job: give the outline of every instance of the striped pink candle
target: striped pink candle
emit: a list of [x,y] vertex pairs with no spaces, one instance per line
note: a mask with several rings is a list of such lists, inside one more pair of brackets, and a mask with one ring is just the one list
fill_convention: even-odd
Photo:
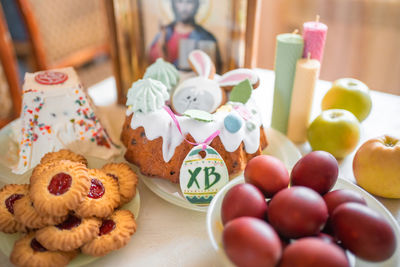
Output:
[[323,53],[326,37],[328,26],[318,21],[320,20],[318,15],[316,21],[309,22],[305,22],[303,25],[304,50],[303,55],[306,59],[309,52],[311,55],[311,59],[315,59],[321,62],[322,61]]

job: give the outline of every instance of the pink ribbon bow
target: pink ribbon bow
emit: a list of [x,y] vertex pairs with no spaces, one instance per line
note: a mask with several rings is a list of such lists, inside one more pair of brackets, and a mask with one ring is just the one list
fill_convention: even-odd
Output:
[[207,138],[201,143],[195,143],[190,141],[186,139],[181,129],[179,122],[176,117],[174,113],[172,111],[168,106],[164,106],[164,108],[171,117],[173,120],[179,131],[183,137],[186,142],[190,144],[195,146],[200,145],[202,145],[202,150],[204,151],[208,145],[212,142],[212,140],[220,134],[220,132],[221,131],[217,130]]

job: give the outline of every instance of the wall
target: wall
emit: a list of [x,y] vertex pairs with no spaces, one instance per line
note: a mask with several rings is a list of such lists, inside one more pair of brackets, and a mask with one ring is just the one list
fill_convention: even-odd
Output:
[[301,30],[303,21],[313,20],[316,14],[321,15],[321,21],[327,24],[329,28],[321,72],[321,79],[330,80],[345,77],[352,77],[362,80],[372,89],[400,95],[400,1],[396,0],[271,0],[262,0],[262,12],[258,61],[257,65],[262,68],[272,69],[274,60],[275,36],[280,33],[291,32],[297,28]]

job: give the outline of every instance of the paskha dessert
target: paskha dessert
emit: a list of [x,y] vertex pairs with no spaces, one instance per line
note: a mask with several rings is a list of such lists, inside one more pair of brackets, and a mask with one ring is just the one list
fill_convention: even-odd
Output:
[[20,222],[15,218],[14,213],[14,205],[17,200],[28,194],[29,185],[25,184],[22,185],[10,184],[3,187],[0,191],[0,231],[7,233],[23,232],[27,230],[25,225]]
[[91,184],[89,192],[80,204],[75,210],[77,214],[82,217],[88,217],[95,216],[101,218],[106,217],[112,214],[115,208],[119,207],[120,201],[120,196],[118,186],[118,182],[112,177],[108,175],[104,172],[100,170],[93,169],[89,169],[88,173],[91,180]]
[[67,252],[55,251],[51,251],[46,248],[40,243],[39,243],[35,237],[35,233],[31,232],[20,239],[16,242],[11,253],[10,258],[11,262],[15,265],[19,267],[60,267],[65,266],[74,258],[78,255],[78,250],[75,250]]
[[[184,159],[193,146],[184,139],[192,143],[201,143],[218,130],[220,134],[209,144],[221,155],[231,176],[244,170],[247,161],[253,157],[261,154],[263,149],[267,146],[267,142],[260,115],[256,106],[254,93],[246,89],[259,85],[259,78],[253,71],[246,69],[238,69],[213,78],[211,60],[202,52],[195,50],[189,57],[189,61],[199,76],[185,80],[179,84],[170,95],[164,83],[149,78],[145,78],[134,83],[128,93],[126,120],[122,130],[121,139],[126,148],[125,159],[139,167],[142,173],[149,176],[163,178],[175,183],[179,181],[180,168]],[[210,113],[207,119],[192,116],[194,110],[199,110]],[[169,107],[176,112],[173,117],[168,111]],[[245,86],[238,85],[247,79]]]
[[94,109],[89,98],[84,91],[78,77],[73,68],[59,69],[34,73],[26,73],[23,88],[23,99],[21,117],[20,121],[15,124],[17,136],[15,138],[19,145],[19,162],[13,169],[14,173],[21,174],[34,167],[39,163],[41,158],[47,153],[57,151],[64,148],[69,149],[76,153],[107,159],[120,153],[114,145],[102,126],[99,120],[95,114]]

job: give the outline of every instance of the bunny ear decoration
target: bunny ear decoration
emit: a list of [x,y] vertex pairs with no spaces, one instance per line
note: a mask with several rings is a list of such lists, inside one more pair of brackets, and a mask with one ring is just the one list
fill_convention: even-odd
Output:
[[210,57],[204,52],[200,50],[193,50],[189,55],[188,61],[193,70],[193,71],[197,73],[197,75],[211,79],[215,78],[214,77],[215,71],[215,67]]
[[253,71],[249,69],[244,68],[240,68],[228,72],[223,75],[222,76],[218,81],[219,85],[225,90],[227,91],[231,91],[233,87],[246,79],[248,79],[253,87],[254,89],[258,87],[259,83],[259,78],[257,74]]

